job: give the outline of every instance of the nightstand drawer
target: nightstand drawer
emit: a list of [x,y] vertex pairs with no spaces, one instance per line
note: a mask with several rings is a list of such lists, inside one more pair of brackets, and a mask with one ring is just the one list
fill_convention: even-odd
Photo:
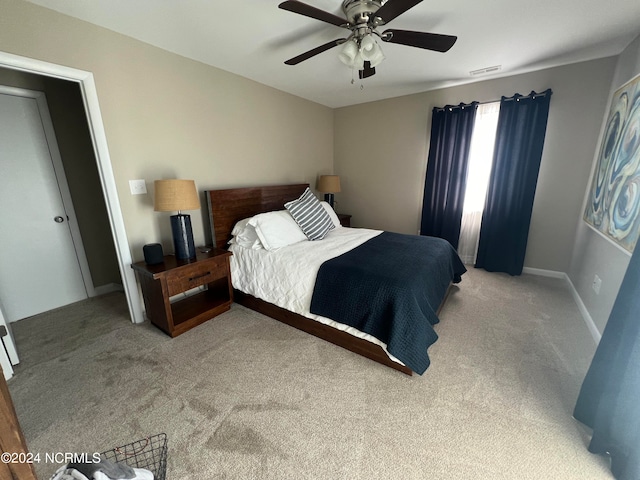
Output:
[[186,291],[212,282],[220,278],[225,277],[227,273],[224,262],[210,261],[202,264],[195,264],[187,268],[182,268],[173,272],[167,278],[167,284],[169,297]]

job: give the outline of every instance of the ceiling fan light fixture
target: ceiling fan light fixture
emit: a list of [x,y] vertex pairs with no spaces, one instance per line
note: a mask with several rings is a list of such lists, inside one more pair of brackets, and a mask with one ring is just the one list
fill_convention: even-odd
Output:
[[344,45],[338,57],[342,63],[350,67],[359,69],[363,68],[364,60],[361,55],[359,48],[355,40],[348,40]]
[[372,55],[378,46],[375,40],[371,34],[366,34],[362,39],[360,43],[360,49],[364,59],[369,61],[369,55]]
[[382,62],[385,58],[385,56],[380,48],[378,48],[377,54],[370,60],[370,64],[372,68],[374,68],[382,63]]
[[360,52],[363,59],[370,62],[371,67],[375,67],[381,63],[385,58],[381,48],[380,47],[373,36],[374,35],[368,34],[362,38],[360,48]]
[[364,67],[364,60],[360,54],[358,53],[356,57],[352,66],[354,69],[358,70],[362,70]]

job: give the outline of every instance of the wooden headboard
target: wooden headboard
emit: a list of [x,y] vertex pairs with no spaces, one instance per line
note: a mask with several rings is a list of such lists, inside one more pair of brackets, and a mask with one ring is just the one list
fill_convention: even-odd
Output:
[[284,209],[284,203],[296,199],[302,195],[308,184],[293,184],[287,185],[252,187],[205,191],[207,201],[213,245],[221,249],[226,249],[234,225],[240,220],[262,213]]

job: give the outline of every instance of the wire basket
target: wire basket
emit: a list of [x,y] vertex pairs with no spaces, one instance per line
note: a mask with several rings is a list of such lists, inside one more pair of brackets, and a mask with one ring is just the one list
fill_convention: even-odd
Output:
[[103,459],[115,462],[124,463],[134,468],[143,468],[153,472],[155,480],[166,480],[167,456],[167,437],[165,433],[161,433],[103,452],[101,455]]

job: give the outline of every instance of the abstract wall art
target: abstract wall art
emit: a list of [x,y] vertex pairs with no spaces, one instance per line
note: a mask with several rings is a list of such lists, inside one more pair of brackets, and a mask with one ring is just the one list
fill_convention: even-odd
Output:
[[640,232],[640,77],[637,76],[614,93],[603,136],[584,215],[584,220],[603,235],[629,252],[633,252]]

